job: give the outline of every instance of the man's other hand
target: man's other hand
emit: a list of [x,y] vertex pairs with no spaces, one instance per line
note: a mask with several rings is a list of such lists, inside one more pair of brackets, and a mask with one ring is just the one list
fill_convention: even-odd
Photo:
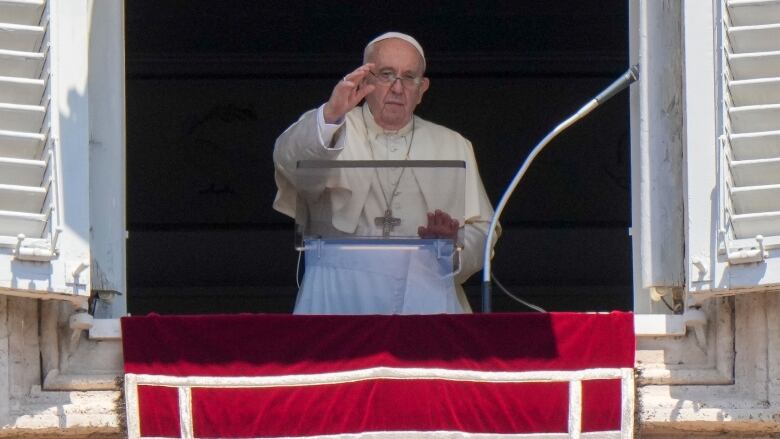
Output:
[[345,115],[359,104],[367,94],[371,93],[375,89],[374,85],[366,83],[363,79],[369,74],[370,68],[374,67],[374,63],[368,63],[361,66],[352,72],[344,76],[342,80],[337,83],[333,90],[329,100],[325,105],[323,109],[323,116],[326,123],[331,124],[340,123]]
[[451,218],[449,214],[437,209],[435,212],[427,214],[427,227],[422,226],[418,228],[418,234],[421,238],[438,239],[451,239],[456,240],[460,224],[457,219]]

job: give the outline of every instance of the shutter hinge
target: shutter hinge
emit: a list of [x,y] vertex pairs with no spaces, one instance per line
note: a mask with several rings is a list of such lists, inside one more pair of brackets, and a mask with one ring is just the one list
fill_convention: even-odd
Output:
[[17,235],[17,243],[14,252],[14,258],[20,260],[42,262],[48,262],[55,258],[58,253],[57,246],[57,242],[62,229],[60,228],[56,228],[52,237],[51,238],[49,247],[33,246],[23,246],[26,236],[22,234]]
[[720,235],[724,245],[728,262],[728,263],[733,265],[736,264],[759,263],[769,256],[767,251],[765,250],[763,241],[764,239],[762,235],[757,235],[755,238],[755,245],[740,245],[739,247],[733,248],[729,247],[729,241],[726,237],[725,231],[721,229]]

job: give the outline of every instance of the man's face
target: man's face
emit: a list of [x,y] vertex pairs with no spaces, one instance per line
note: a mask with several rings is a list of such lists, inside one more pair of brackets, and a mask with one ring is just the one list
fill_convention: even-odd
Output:
[[[384,84],[373,75],[369,75],[366,79],[376,86],[375,90],[366,96],[366,101],[377,124],[385,129],[392,130],[400,129],[410,121],[415,108],[421,101],[423,95],[429,86],[428,78],[422,78],[420,84],[412,87],[405,86],[403,82],[399,79],[390,84]],[[380,75],[384,72],[391,72],[400,77],[421,77],[423,73],[423,68],[421,56],[413,46],[403,40],[392,38],[376,43],[370,56],[367,61],[375,64],[372,71],[375,75]]]

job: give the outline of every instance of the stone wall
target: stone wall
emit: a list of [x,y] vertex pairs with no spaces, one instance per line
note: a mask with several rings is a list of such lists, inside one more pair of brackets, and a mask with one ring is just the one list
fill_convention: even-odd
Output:
[[[99,438],[120,437],[120,394],[118,390],[89,391],[92,377],[97,377],[95,387],[104,387],[105,375],[119,376],[121,369],[121,358],[118,341],[89,341],[85,332],[79,335],[78,345],[71,352],[70,333],[66,323],[70,305],[66,303],[5,296],[0,295],[0,437],[82,437]],[[49,307],[60,311],[49,317],[56,319],[57,339],[54,344],[47,342],[42,330],[41,310]],[[56,359],[56,364],[48,366],[50,375],[55,367],[58,379],[50,381],[65,390],[45,390],[41,358]],[[58,352],[45,352],[51,344]],[[80,391],[68,390],[67,387],[83,389]]]
[[711,434],[723,437],[777,437],[780,433],[780,327],[780,320],[775,317],[780,311],[780,296],[772,292],[737,295],[733,297],[714,299],[706,304],[708,323],[704,344],[689,330],[685,338],[638,338],[637,362],[639,373],[639,421],[643,437],[692,437],[697,434]]

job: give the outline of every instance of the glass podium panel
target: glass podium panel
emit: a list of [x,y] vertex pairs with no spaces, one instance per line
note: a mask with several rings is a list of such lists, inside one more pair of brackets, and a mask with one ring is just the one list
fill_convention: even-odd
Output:
[[426,235],[425,238],[451,238],[456,248],[462,246],[462,227],[464,223],[465,171],[465,161],[392,160],[382,161],[311,160],[298,162],[295,177],[298,196],[296,206],[295,246],[302,251],[305,241],[315,239],[359,240],[363,242],[404,239],[420,239],[420,228],[428,225],[428,214],[438,211],[445,213],[458,222],[460,230],[456,237]]
[[[459,271],[465,209],[465,161],[369,161],[319,160],[298,162],[295,179],[298,196],[296,204],[295,247],[305,255],[305,272],[295,312],[331,314],[418,313],[462,312],[455,290],[454,276]],[[429,214],[434,214],[434,220],[443,220],[442,212],[457,222],[457,227],[449,226],[455,233],[429,233]]]

